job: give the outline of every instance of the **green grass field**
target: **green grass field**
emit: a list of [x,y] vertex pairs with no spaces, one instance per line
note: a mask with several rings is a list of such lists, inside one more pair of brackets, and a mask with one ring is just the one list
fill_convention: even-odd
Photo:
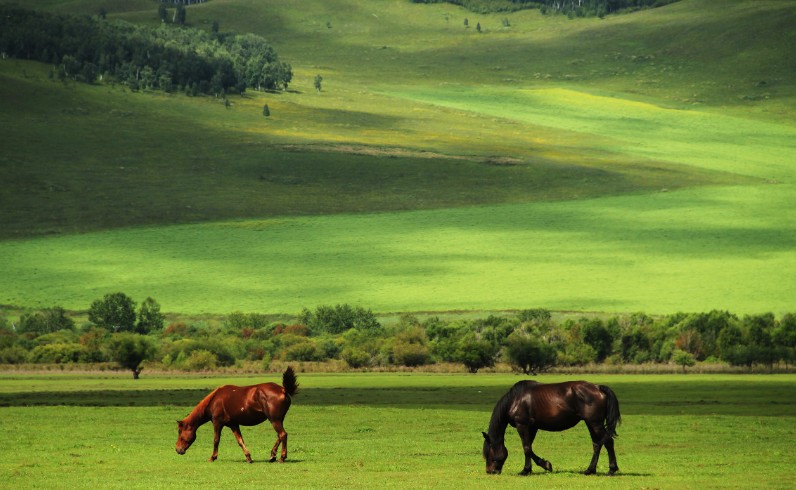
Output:
[[[0,467],[6,485],[15,488],[58,488],[96,486],[104,488],[171,488],[182,484],[197,488],[262,485],[283,488],[481,488],[487,484],[516,489],[542,485],[546,488],[792,488],[796,481],[791,470],[796,463],[790,447],[794,436],[794,376],[662,375],[657,376],[593,375],[588,379],[611,386],[619,396],[623,418],[616,445],[620,472],[615,478],[581,476],[591,454],[591,443],[583,425],[562,433],[540,433],[533,448],[555,465],[552,475],[538,471],[531,477],[516,476],[523,464],[520,440],[510,427],[506,440],[510,455],[502,476],[486,476],[480,454],[482,439],[494,402],[519,378],[509,375],[435,375],[367,374],[328,375],[299,373],[300,391],[285,422],[290,435],[288,464],[262,463],[275,438],[270,427],[243,428],[243,435],[256,462],[248,466],[230,431],[223,433],[217,462],[206,462],[212,450],[212,429],[203,425],[192,448],[182,457],[173,452],[176,439],[175,419],[182,418],[212,388],[223,383],[250,384],[264,378],[144,377],[136,382],[114,375],[1,375],[0,404],[4,420],[0,430],[5,446]],[[563,381],[563,376],[544,376],[540,381]],[[608,467],[604,455],[598,468],[603,475]],[[272,374],[265,378],[277,381],[280,375]]]
[[[725,309],[741,314],[792,311],[796,282],[793,164],[796,159],[795,89],[792,64],[796,1],[682,1],[666,7],[599,20],[541,16],[537,11],[478,16],[449,4],[419,5],[404,1],[215,1],[189,7],[188,22],[205,29],[216,19],[223,29],[263,34],[295,68],[289,93],[233,95],[229,110],[216,99],[131,92],[120,86],[64,84],[48,79],[46,65],[0,59],[0,182],[0,304],[82,310],[107,292],[123,291],[138,301],[152,295],[168,312],[224,314],[236,310],[291,314],[319,304],[353,303],[381,312],[508,309],[542,307],[556,310],[665,313]],[[155,7],[145,0],[110,6],[94,0],[29,2],[29,6],[89,15],[106,6],[110,17],[156,24]],[[481,34],[463,28],[464,16],[484,26]],[[324,90],[318,95],[311,85],[316,73],[324,76]],[[272,117],[261,116],[267,102]]]

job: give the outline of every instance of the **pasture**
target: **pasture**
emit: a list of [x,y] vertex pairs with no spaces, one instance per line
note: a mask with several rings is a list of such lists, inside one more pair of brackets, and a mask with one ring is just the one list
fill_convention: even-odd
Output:
[[[302,390],[295,398],[285,425],[289,433],[289,458],[286,464],[264,464],[275,436],[269,425],[243,429],[243,436],[256,462],[248,466],[230,431],[223,432],[217,462],[206,462],[212,450],[212,429],[205,424],[199,431],[197,440],[184,457],[175,454],[176,419],[181,418],[212,388],[224,383],[245,384],[281,378],[278,374],[242,378],[145,376],[137,381],[111,373],[100,375],[3,375],[0,379],[0,435],[4,443],[0,467],[6,485],[12,488],[170,488],[187,485],[200,488],[265,486],[279,488],[480,488],[497,484],[504,488],[701,488],[794,488],[792,447],[796,407],[793,375],[656,375],[590,375],[588,380],[612,386],[620,400],[623,420],[616,443],[620,473],[615,477],[579,475],[590,458],[591,444],[583,425],[561,433],[539,433],[535,451],[553,463],[554,473],[537,471],[530,477],[517,476],[523,461],[519,439],[510,428],[505,439],[510,454],[502,476],[486,476],[480,453],[482,438],[494,403],[519,378],[511,375],[353,374],[298,374]],[[546,375],[539,381],[563,381],[562,375]],[[604,475],[608,463],[603,453],[598,469]]]

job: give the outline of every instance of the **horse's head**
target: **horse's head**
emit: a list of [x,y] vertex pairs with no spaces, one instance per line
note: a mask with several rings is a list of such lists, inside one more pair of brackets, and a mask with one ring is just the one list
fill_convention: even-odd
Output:
[[196,429],[183,422],[184,421],[177,421],[178,427],[178,437],[176,445],[176,452],[181,455],[185,453],[191,445],[196,440]]
[[500,474],[503,466],[508,457],[508,451],[501,440],[499,447],[493,444],[493,442],[487,433],[483,432],[484,441],[483,450],[483,456],[486,462],[486,472],[489,474]]

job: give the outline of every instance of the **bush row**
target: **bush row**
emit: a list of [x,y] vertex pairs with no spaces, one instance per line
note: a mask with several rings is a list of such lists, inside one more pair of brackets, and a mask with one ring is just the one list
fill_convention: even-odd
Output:
[[[129,328],[119,329],[117,317],[91,315],[104,301],[93,302],[89,320],[79,327],[58,307],[21,315],[19,323],[12,324],[0,312],[0,363],[90,363],[114,361],[136,373],[142,361],[151,359],[168,369],[207,370],[255,360],[267,368],[271,361],[301,362],[344,361],[349,367],[420,366],[439,362],[463,364],[471,373],[503,361],[526,373],[537,373],[555,366],[582,366],[592,364],[674,363],[686,367],[698,361],[722,362],[737,366],[792,364],[796,361],[796,314],[786,314],[777,319],[772,313],[739,317],[729,312],[684,313],[655,317],[640,313],[607,317],[593,316],[554,318],[550,310],[534,309],[476,319],[419,318],[407,314],[385,326],[370,310],[349,305],[319,306],[313,310],[306,309],[292,322],[273,322],[262,314],[234,312],[219,320],[191,322],[176,321],[164,326],[157,302],[149,298],[142,304],[138,324],[128,319]],[[141,311],[151,318],[146,330],[139,328]],[[119,300],[121,292],[105,297]],[[162,322],[151,322],[152,315]],[[121,300],[127,307],[134,303]]]

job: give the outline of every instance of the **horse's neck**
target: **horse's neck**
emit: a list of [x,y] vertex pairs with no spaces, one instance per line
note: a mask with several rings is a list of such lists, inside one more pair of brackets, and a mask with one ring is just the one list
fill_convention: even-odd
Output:
[[195,429],[212,419],[208,408],[211,401],[216,390],[214,390],[199,403],[184,420],[185,424]]
[[197,406],[186,418],[184,421],[186,425],[191,426],[189,427],[197,428],[210,420],[210,416],[205,409],[206,407]]
[[507,411],[501,410],[501,406],[496,406],[493,412],[488,429],[488,434],[493,446],[498,446],[502,445],[505,436],[505,432],[509,423],[509,417]]

